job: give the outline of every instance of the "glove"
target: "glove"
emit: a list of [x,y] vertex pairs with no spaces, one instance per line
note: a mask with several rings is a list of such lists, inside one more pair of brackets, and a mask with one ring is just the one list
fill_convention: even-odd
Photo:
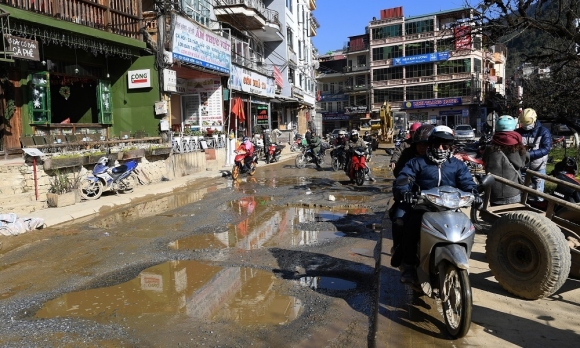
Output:
[[403,193],[403,197],[402,201],[405,203],[413,203],[414,199],[414,196],[412,192],[408,191]]
[[476,193],[475,198],[472,204],[472,207],[478,210],[481,210],[483,207],[483,200],[478,193],[477,195]]

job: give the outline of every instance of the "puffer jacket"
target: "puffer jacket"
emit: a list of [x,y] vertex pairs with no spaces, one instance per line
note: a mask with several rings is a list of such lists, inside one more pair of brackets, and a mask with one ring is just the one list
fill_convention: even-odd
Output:
[[440,167],[425,156],[420,156],[409,160],[398,176],[393,186],[393,193],[396,198],[401,197],[403,193],[407,192],[412,190],[412,184],[399,186],[395,184],[400,178],[409,177],[423,190],[430,189],[441,186],[451,186],[467,192],[476,192],[476,185],[466,165],[461,161],[453,157],[441,164]]
[[[482,158],[485,164],[486,173],[494,174],[518,184],[518,177],[522,177],[520,172],[529,162],[529,154],[527,151],[523,156],[518,152],[509,152],[502,155],[501,150],[495,151],[492,146],[486,148]],[[516,203],[520,199],[510,200],[510,198],[516,198],[520,196],[520,190],[514,187],[509,186],[496,181],[492,186],[490,199],[492,204],[503,204]]]
[[522,128],[515,129],[520,135],[521,133],[523,144],[527,146],[530,154],[530,160],[529,169],[536,171],[541,170],[546,168],[548,157],[552,144],[551,133],[547,128],[542,126],[540,122],[536,121],[534,128],[530,130],[526,130]]

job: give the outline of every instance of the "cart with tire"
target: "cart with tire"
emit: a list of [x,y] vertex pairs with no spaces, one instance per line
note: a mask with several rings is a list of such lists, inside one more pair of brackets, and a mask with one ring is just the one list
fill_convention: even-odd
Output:
[[[497,206],[489,206],[490,192],[485,192],[483,209],[477,211],[473,209],[470,216],[476,229],[482,229],[487,233],[486,256],[492,273],[500,285],[507,291],[521,298],[533,300],[547,297],[559,290],[568,277],[580,278],[580,251],[578,247],[580,239],[580,206],[548,194],[530,188],[531,177],[535,176],[550,182],[567,186],[577,190],[578,187],[547,175],[528,170],[524,185],[512,182],[499,176],[493,175],[497,182],[520,189],[522,193],[520,203]],[[529,194],[542,198],[547,201],[547,207],[545,211],[526,204]]]

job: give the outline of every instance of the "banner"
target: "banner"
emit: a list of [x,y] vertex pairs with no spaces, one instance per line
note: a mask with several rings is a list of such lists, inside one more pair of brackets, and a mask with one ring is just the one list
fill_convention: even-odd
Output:
[[230,86],[232,89],[260,96],[273,98],[275,95],[275,90],[274,79],[246,69],[233,65],[231,66]]
[[284,86],[284,82],[283,77],[279,69],[275,66],[274,67],[274,77],[276,84],[277,85],[281,88],[285,87]]
[[456,98],[432,99],[428,100],[410,101],[403,102],[402,107],[404,109],[427,108],[438,107],[449,106],[462,105],[462,97],[454,97]]
[[448,60],[450,57],[450,52],[446,51],[442,52],[438,52],[426,54],[411,56],[397,58],[393,58],[393,66],[399,66],[417,64],[425,63],[430,62],[434,62]]
[[188,80],[179,78],[177,80],[177,90],[185,94],[199,94],[200,98],[200,125],[204,128],[215,126],[223,126],[222,96],[221,80],[210,78],[202,79],[192,79]]
[[471,35],[471,27],[466,25],[462,26],[454,27],[455,44],[455,50],[471,50],[471,42],[472,44]]

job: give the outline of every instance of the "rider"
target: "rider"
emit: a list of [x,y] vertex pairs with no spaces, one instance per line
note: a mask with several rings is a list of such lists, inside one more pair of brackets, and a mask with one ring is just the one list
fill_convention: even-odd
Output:
[[337,137],[334,141],[334,146],[339,146],[341,145],[346,146],[348,140],[346,137],[347,134],[346,131],[342,130],[341,129],[338,133]]
[[[464,163],[452,156],[452,149],[454,138],[453,132],[448,126],[438,126],[433,129],[428,139],[428,148],[425,156],[416,157],[407,162],[393,186],[394,197],[402,202],[396,214],[396,223],[405,227],[405,232],[402,237],[401,245],[397,246],[391,258],[391,265],[398,268],[402,262],[409,266],[417,264],[416,255],[416,250],[423,215],[425,211],[413,210],[412,202],[413,196],[412,191],[415,183],[422,190],[430,189],[440,186],[451,186],[456,187],[463,191],[472,192],[476,195],[475,205],[481,205],[482,201],[477,192],[476,185],[467,167]],[[413,282],[416,276],[414,267],[406,267],[401,277],[401,282]],[[407,184],[396,184],[408,177],[413,181]]]
[[237,151],[241,152],[245,152],[244,163],[244,171],[249,171],[252,160],[252,156],[254,151],[254,146],[253,144],[248,137],[244,136],[241,143],[240,144],[237,149]]
[[366,147],[366,146],[363,140],[359,137],[359,133],[358,130],[354,129],[351,132],[350,138],[345,146],[345,151],[347,154],[345,167],[345,171],[348,175],[350,172],[350,161],[352,154],[352,150],[359,147]]
[[[372,142],[373,140],[369,132],[367,131],[366,130],[363,136],[363,140],[368,143],[368,149],[369,155],[373,155],[372,154]],[[369,156],[369,162],[371,157]]]
[[309,143],[309,145],[312,150],[312,154],[314,155],[315,159],[317,168],[320,168],[319,162],[318,157],[319,159],[321,149],[321,145],[322,143],[320,138],[317,134],[315,130],[311,130],[311,137]]
[[395,148],[390,161],[390,167],[392,171],[395,167],[402,152],[411,145],[413,137],[416,131],[421,125],[422,124],[418,122],[414,122],[411,126],[409,130],[409,138],[408,138],[399,145],[399,147]]
[[397,177],[407,162],[411,159],[417,156],[424,156],[426,153],[428,145],[428,139],[430,134],[434,127],[433,125],[429,124],[424,124],[417,128],[413,133],[410,146],[404,149],[399,156],[397,161],[393,170],[394,176]]

